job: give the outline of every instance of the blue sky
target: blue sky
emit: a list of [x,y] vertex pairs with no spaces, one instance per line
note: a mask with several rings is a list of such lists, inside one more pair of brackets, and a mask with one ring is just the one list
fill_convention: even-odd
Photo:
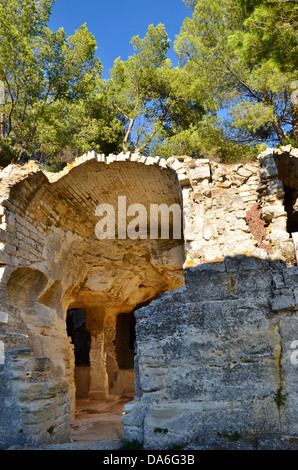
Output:
[[108,78],[110,70],[115,59],[120,56],[125,61],[129,55],[134,54],[130,41],[133,36],[145,37],[149,23],[155,25],[163,22],[171,42],[171,49],[168,56],[172,61],[173,65],[177,65],[177,59],[173,49],[174,38],[179,32],[184,18],[191,15],[191,10],[186,8],[182,0],[110,0],[56,0],[53,7],[49,27],[53,30],[63,27],[67,35],[71,35],[80,25],[87,23],[88,30],[95,36],[98,48],[97,53],[104,67],[103,78]]

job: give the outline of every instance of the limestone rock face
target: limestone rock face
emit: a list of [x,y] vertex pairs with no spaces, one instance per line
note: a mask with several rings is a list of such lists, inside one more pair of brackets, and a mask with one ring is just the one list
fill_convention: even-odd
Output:
[[[125,406],[123,419],[125,439],[139,439],[147,449],[165,449],[175,445],[181,446],[193,441],[208,442],[218,435],[231,435],[235,432],[242,436],[261,437],[274,435],[297,436],[297,416],[298,394],[297,367],[291,360],[291,345],[297,331],[297,300],[293,297],[296,283],[296,268],[285,268],[283,264],[242,255],[225,259],[222,263],[205,264],[185,271],[185,285],[176,291],[165,293],[162,297],[136,312],[137,322],[137,346],[138,358],[137,367],[138,393],[134,401]],[[280,389],[288,398],[280,409],[273,398]],[[273,279],[278,280],[278,286],[271,295]]]

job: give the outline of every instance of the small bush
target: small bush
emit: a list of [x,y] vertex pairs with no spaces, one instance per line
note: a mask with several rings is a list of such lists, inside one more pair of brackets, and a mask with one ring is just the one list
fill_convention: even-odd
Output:
[[219,437],[223,437],[229,439],[231,441],[237,441],[241,438],[241,434],[237,431],[236,430],[233,434],[225,432],[219,433],[221,432],[217,432],[217,434]]
[[123,440],[122,444],[120,448],[120,450],[138,450],[143,449],[143,443],[142,443],[137,440],[127,441],[129,440]]
[[274,394],[274,400],[276,403],[278,408],[280,408],[283,404],[284,406],[288,395],[289,394],[283,394],[282,391],[283,387],[281,385],[276,392]]
[[233,441],[237,441],[241,438],[241,434],[237,431],[236,431],[231,435],[230,440]]
[[155,428],[154,431],[154,433],[161,433],[166,434],[168,433],[168,429],[166,428]]

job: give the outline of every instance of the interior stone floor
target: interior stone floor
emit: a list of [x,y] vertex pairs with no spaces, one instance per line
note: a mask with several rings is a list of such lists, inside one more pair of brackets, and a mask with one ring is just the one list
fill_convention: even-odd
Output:
[[110,441],[122,439],[123,429],[121,421],[124,405],[132,398],[121,397],[110,401],[98,401],[86,399],[77,399],[77,407],[75,419],[71,426],[71,437],[72,441],[86,445],[100,441]]

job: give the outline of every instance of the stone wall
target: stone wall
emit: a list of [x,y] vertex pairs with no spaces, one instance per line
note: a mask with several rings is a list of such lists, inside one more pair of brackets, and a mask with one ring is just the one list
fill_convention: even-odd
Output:
[[258,246],[258,242],[254,237],[247,222],[247,210],[258,202],[259,167],[255,164],[224,165],[206,160],[195,160],[186,158],[183,162],[188,178],[181,179],[184,205],[185,221],[184,237],[186,244],[186,266],[191,266],[210,261],[222,259],[226,256],[241,252],[267,256],[266,252]]
[[290,266],[295,263],[295,256],[293,243],[287,230],[287,214],[284,201],[285,192],[283,186],[288,185],[297,190],[296,200],[298,196],[297,178],[298,172],[298,151],[288,146],[280,149],[268,149],[260,155],[258,163],[237,164],[233,165],[221,164],[203,159],[195,160],[189,157],[173,157],[167,160],[167,164],[171,165],[177,172],[182,189],[185,220],[185,228],[184,232],[186,260],[185,267],[194,266],[208,261],[222,260],[227,256],[241,253],[263,258],[282,259]]

